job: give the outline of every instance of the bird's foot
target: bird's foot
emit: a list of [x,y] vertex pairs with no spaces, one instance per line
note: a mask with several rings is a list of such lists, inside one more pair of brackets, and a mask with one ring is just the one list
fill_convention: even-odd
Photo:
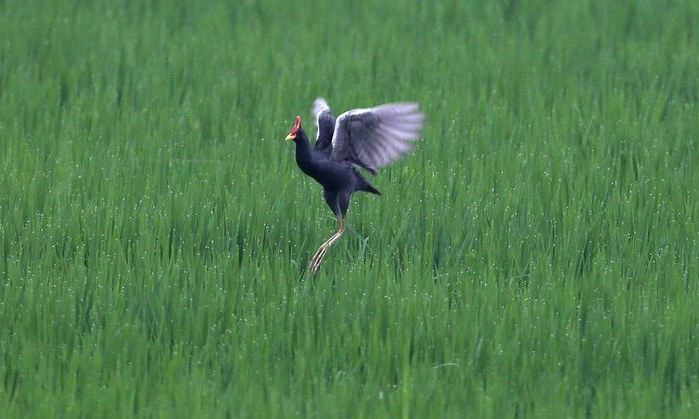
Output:
[[322,244],[312,258],[309,264],[309,268],[311,272],[315,277],[319,269],[321,263],[323,259],[327,253],[330,247],[338,240],[339,240],[344,233],[345,229],[344,220],[345,219],[339,218],[340,226],[337,232]]
[[326,243],[321,245],[317,252],[315,253],[310,262],[309,267],[311,272],[315,277],[320,267],[320,265],[330,246]]

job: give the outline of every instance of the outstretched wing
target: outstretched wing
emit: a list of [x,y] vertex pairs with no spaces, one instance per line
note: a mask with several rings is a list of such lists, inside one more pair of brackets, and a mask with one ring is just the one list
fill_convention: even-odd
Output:
[[312,111],[316,121],[317,136],[314,146],[314,150],[319,151],[325,154],[329,157],[332,149],[332,139],[335,123],[335,119],[325,99],[321,98],[316,98],[314,102]]
[[412,150],[415,141],[420,137],[425,116],[420,112],[418,103],[392,103],[365,109],[357,109],[346,112],[340,115],[336,122],[332,139],[332,158],[337,161],[347,161],[360,166],[375,174],[377,169],[391,164]]

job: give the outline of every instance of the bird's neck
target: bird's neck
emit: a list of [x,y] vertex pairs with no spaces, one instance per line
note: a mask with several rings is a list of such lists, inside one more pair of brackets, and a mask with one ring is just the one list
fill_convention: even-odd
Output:
[[309,142],[305,135],[299,135],[295,141],[296,147],[296,159],[297,163],[302,170],[310,167],[312,163],[312,156]]

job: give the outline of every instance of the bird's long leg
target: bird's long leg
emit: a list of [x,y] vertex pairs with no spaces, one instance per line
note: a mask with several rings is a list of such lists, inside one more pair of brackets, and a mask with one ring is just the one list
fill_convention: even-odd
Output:
[[343,232],[336,232],[333,236],[324,243],[318,250],[314,256],[311,262],[311,269],[314,275],[316,274],[323,259],[327,252],[334,243],[342,236]]
[[311,260],[310,265],[311,272],[312,272],[314,276],[317,272],[324,257],[331,246],[338,240],[339,240],[344,233],[345,227],[344,219],[340,218],[339,220],[340,224],[338,231],[321,245]]
[[313,275],[316,275],[321,263],[327,252],[331,246],[336,240],[340,238],[341,234],[336,233],[333,237],[323,244],[318,250],[312,259],[310,263],[310,269]]
[[335,242],[341,238],[345,231],[345,222],[344,218],[338,218],[340,224],[338,231],[322,244],[312,258],[310,262],[309,267],[313,275],[317,275],[316,274],[324,257],[329,249]]

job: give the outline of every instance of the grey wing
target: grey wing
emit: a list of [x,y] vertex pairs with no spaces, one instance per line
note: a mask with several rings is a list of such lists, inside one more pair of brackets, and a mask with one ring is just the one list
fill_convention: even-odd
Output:
[[335,123],[335,119],[325,99],[321,98],[316,98],[314,102],[312,111],[316,121],[317,136],[314,146],[314,150],[322,152],[329,157],[332,149],[332,139]]
[[356,109],[341,114],[337,119],[332,140],[332,158],[337,161],[347,161],[365,168],[375,174],[376,169],[389,165],[402,157],[413,149],[414,143],[420,136],[424,121],[424,114],[419,111],[419,105],[415,103],[393,103],[366,109]]

